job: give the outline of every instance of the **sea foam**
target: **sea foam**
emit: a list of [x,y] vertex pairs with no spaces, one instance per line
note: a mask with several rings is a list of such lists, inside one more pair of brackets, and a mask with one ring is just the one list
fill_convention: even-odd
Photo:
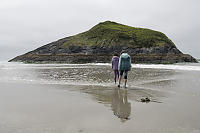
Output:
[[164,69],[173,70],[177,70],[192,71],[200,71],[200,66],[195,65],[195,66],[189,64],[185,65],[181,64],[183,65],[179,64],[171,65],[155,64],[157,65],[153,64],[132,64],[132,67],[135,68],[144,68],[159,69]]
[[[30,64],[18,63],[0,62],[0,68],[3,69],[24,69],[29,68],[42,69],[49,68],[47,69],[64,68],[90,68],[94,66],[99,66],[97,67],[106,66],[111,67],[111,64],[109,63],[96,63],[78,64]],[[136,68],[140,68],[160,69],[177,70],[190,71],[200,71],[200,63],[187,63],[183,64],[132,64],[132,69]]]

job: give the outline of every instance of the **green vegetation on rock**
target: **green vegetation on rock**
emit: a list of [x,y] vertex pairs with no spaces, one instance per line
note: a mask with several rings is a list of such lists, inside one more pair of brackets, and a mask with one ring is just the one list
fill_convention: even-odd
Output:
[[164,46],[175,47],[174,43],[164,34],[160,32],[148,29],[142,28],[137,28],[120,24],[115,22],[107,21],[100,23],[92,28],[88,31],[81,33],[71,37],[69,40],[64,43],[62,47],[66,48],[71,45],[82,46],[124,46],[134,48],[142,48],[157,47]]

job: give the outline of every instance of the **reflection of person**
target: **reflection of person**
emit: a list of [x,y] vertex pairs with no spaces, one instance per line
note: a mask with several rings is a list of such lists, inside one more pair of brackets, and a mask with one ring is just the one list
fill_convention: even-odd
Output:
[[115,115],[119,118],[120,118],[122,122],[124,122],[129,119],[129,118],[131,111],[131,105],[128,101],[127,96],[127,90],[125,90],[115,89],[114,92],[112,100],[112,109],[114,113],[114,115]]
[[114,79],[116,85],[116,81],[119,77],[119,73],[118,68],[119,59],[118,54],[115,53],[113,57],[112,58],[112,68],[114,71]]
[[125,81],[124,88],[126,88],[127,79],[128,71],[132,70],[131,69],[131,58],[125,50],[122,50],[121,55],[119,61],[118,70],[120,71],[119,82],[118,87],[120,87],[121,78],[122,78],[124,72],[124,77]]

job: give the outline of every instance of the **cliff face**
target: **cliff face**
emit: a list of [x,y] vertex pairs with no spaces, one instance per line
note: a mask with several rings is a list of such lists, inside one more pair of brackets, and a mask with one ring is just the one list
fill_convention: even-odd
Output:
[[104,62],[109,62],[114,52],[120,53],[121,49],[126,49],[132,57],[132,62],[139,63],[165,63],[188,62],[196,62],[196,59],[189,55],[186,55],[177,49],[175,45],[167,36],[160,32],[151,30],[150,29],[136,28],[124,25],[109,21],[105,21],[107,22],[100,23],[89,30],[83,33],[78,34],[74,36],[64,38],[54,42],[48,44],[22,55],[16,57],[9,61],[18,61],[32,63],[79,63]]

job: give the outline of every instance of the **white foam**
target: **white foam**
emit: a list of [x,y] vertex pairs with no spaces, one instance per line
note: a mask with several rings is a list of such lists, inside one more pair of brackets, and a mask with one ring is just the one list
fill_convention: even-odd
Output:
[[[56,68],[60,69],[63,68],[89,68],[93,66],[111,66],[111,64],[109,63],[96,63],[78,64],[29,64],[8,62],[0,62],[1,69],[16,69],[33,68],[39,69]],[[132,64],[132,68],[143,68],[160,69],[176,70],[193,71],[200,71],[200,64],[198,63],[192,64],[194,63],[189,63],[187,64],[172,64],[168,65],[160,64]]]
[[149,65],[150,64],[132,64],[132,68],[144,68],[159,69],[163,69],[174,70],[178,70],[193,71],[200,71],[200,66],[185,65],[177,64],[173,65],[169,65],[155,64],[157,65],[153,64]]

